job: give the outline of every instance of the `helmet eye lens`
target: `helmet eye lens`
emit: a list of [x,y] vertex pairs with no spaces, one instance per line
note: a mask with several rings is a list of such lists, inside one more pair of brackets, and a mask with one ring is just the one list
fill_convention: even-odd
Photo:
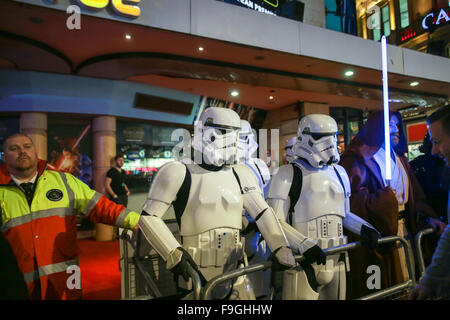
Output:
[[334,136],[337,134],[335,133],[306,133],[309,134],[315,141],[319,140],[324,137],[330,136]]
[[215,128],[214,130],[216,135],[224,135],[228,132],[224,129],[221,129]]

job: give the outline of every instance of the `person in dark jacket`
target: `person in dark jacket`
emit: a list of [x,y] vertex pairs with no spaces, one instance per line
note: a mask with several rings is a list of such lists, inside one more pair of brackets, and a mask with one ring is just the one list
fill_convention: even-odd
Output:
[[[401,115],[397,112],[390,112],[390,127],[392,180],[387,184],[384,159],[383,111],[374,112],[359,133],[351,142],[341,158],[340,164],[347,170],[351,185],[351,212],[366,220],[380,232],[382,237],[391,236],[414,236],[420,227],[431,225],[441,232],[446,228],[432,208],[425,203],[425,196],[405,156],[407,149],[406,139],[403,130]],[[350,251],[350,271],[347,278],[348,282],[347,298],[351,299],[360,297],[374,292],[377,288],[369,288],[367,281],[370,274],[368,266],[380,266],[380,290],[402,282],[408,279],[408,274],[403,250],[399,250],[394,244],[380,246],[374,251],[370,251],[364,248],[360,248]],[[361,241],[358,236],[349,234],[349,241]]]
[[19,268],[16,258],[8,242],[0,231],[0,300],[27,300],[29,299],[27,287],[22,273]]
[[[445,161],[442,157],[431,154],[432,145],[428,131],[424,138],[423,143],[418,149],[424,154],[409,162],[426,196],[426,201],[435,211],[438,214],[441,221],[448,223],[447,218],[447,207],[449,190],[450,174],[450,168],[447,167]],[[435,233],[423,238],[422,250],[425,266],[429,265],[431,261],[432,256],[440,237]]]
[[429,134],[428,132],[424,138],[423,142],[419,149],[423,154],[410,161],[410,164],[425,194],[427,203],[431,206],[444,222],[448,223],[446,216],[450,178],[450,168],[446,167],[445,160],[438,156],[431,153],[432,145]]

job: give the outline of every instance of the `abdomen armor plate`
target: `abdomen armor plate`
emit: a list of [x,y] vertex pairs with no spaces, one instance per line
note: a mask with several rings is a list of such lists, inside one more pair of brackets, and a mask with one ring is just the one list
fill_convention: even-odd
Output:
[[306,236],[314,239],[339,238],[343,237],[342,224],[342,219],[345,218],[345,195],[344,190],[333,168],[329,166],[319,169],[312,167],[307,164],[297,162],[295,163],[302,171],[303,175],[301,193],[292,215],[292,226]]
[[180,233],[183,236],[196,235],[212,229],[223,228],[241,229],[242,225],[242,219],[243,199],[241,194],[239,185],[231,169],[227,167],[217,172],[211,172],[204,169],[195,164],[191,164],[186,166],[191,174],[191,186],[186,207],[182,215]]

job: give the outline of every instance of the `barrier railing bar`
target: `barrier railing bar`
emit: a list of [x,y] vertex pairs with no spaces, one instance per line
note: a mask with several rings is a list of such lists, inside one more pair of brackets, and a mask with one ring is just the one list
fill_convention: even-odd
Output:
[[355,300],[372,300],[381,299],[388,296],[392,295],[392,294],[400,292],[413,286],[413,282],[412,280],[408,280],[408,281],[402,283],[382,290],[376,292],[357,299]]
[[[129,276],[130,272],[129,272],[128,251],[128,243],[130,243],[133,247],[134,250],[134,245],[131,240],[131,239],[127,233],[127,230],[124,229],[122,232],[121,237],[125,242],[123,248],[123,252],[124,276],[124,277],[128,283],[129,279]],[[125,299],[129,299],[130,298],[129,285],[125,285]],[[119,262],[119,268],[120,266],[120,260]]]
[[415,238],[415,244],[417,256],[418,264],[420,275],[421,278],[425,273],[425,265],[421,244],[422,246],[422,237],[426,235],[432,234],[435,230],[432,228],[428,228],[418,232]]
[[[266,262],[254,265],[232,271],[213,278],[201,289],[201,299],[206,300],[211,299],[212,290],[220,283],[241,276],[270,268],[272,264],[271,260]],[[412,267],[411,258],[408,248],[409,248],[409,243],[403,238],[396,236],[391,236],[389,237],[385,237],[378,240],[378,244],[383,244],[396,241],[400,241],[405,252],[408,272],[410,279],[404,283],[393,287],[382,290],[382,293],[378,294],[378,292],[374,294],[363,297],[365,299],[373,299],[376,297],[395,293],[409,287],[415,286],[415,282],[414,271]],[[362,246],[361,242],[355,242],[343,245],[322,250],[327,254],[325,255],[330,255],[341,252],[350,250]],[[301,256],[294,256],[297,262],[301,261],[305,258]]]
[[410,254],[410,249],[409,251],[410,246],[409,242],[403,238],[396,236],[390,236],[379,239],[378,243],[380,244],[398,241],[402,244],[403,249],[405,252],[405,256],[407,264],[408,274],[410,279],[402,283],[376,292],[372,294],[367,295],[355,300],[369,300],[380,299],[398,292],[400,292],[408,288],[414,287],[416,284],[414,270],[412,266],[412,258]]
[[201,296],[201,288],[202,290],[201,284],[201,280],[199,275],[198,272],[195,271],[192,266],[188,264],[188,268],[187,270],[192,280],[193,292],[193,299],[196,300],[200,300]]
[[153,279],[148,275],[139,256],[139,252],[141,240],[141,233],[139,232],[137,236],[137,242],[135,247],[134,256],[134,260],[135,264],[140,272],[143,276],[145,280],[147,285],[156,297],[162,297],[162,295],[157,285]]

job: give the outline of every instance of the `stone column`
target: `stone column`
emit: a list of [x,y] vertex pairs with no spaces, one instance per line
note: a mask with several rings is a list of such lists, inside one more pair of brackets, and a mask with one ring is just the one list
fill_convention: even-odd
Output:
[[28,113],[22,113],[20,117],[20,131],[28,135],[32,140],[36,148],[37,152],[39,158],[43,160],[47,160],[47,114],[38,112],[30,112]]
[[306,102],[301,102],[300,106],[300,110],[301,116],[303,116],[311,114],[324,114],[329,115],[330,113],[329,109],[329,105],[325,103],[320,103],[310,102],[304,101]]
[[[111,167],[113,158],[116,154],[116,118],[112,116],[98,116],[92,120],[93,144],[93,185],[95,190],[106,195],[104,184],[105,184],[106,173]],[[114,227],[100,223],[96,225],[96,241],[109,241],[114,240]]]

